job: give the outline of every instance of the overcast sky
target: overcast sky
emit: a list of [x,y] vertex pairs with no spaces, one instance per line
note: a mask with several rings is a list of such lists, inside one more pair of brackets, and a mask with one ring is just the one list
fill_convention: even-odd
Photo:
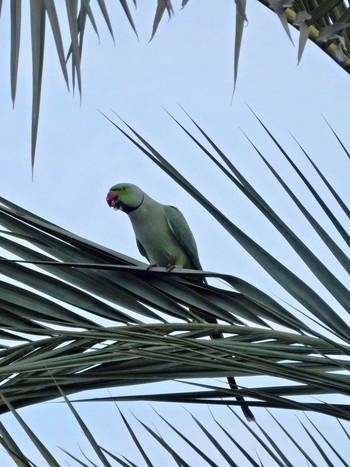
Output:
[[[188,120],[177,104],[182,105],[208,133],[225,153],[231,157],[249,180],[306,243],[312,246],[342,280],[344,276],[287,198],[282,195],[242,133],[241,127],[274,165],[287,170],[278,153],[247,107],[247,102],[302,166],[318,188],[318,182],[290,136],[290,130],[336,186],[344,200],[349,200],[348,161],[323,120],[322,113],[349,148],[348,114],[350,91],[349,77],[312,43],[307,44],[301,63],[297,67],[297,48],[292,46],[276,17],[258,2],[248,2],[248,23],[244,31],[237,86],[232,102],[233,74],[234,9],[232,1],[191,0],[185,9],[180,11],[180,2],[174,2],[175,16],[171,21],[163,20],[154,40],[148,45],[154,10],[149,8],[150,2],[141,2],[134,16],[140,39],[136,39],[117,2],[107,0],[115,33],[115,45],[98,14],[100,41],[91,26],[87,27],[82,65],[83,79],[82,105],[76,92],[75,98],[67,92],[49,30],[47,36],[41,108],[34,179],[32,183],[30,162],[31,60],[28,13],[24,11],[18,88],[15,109],[11,105],[9,77],[9,6],[4,4],[0,25],[0,70],[1,113],[0,136],[1,145],[0,176],[1,196],[77,234],[141,260],[127,216],[108,209],[105,197],[110,186],[118,182],[131,182],[140,186],[155,199],[179,207],[187,218],[195,235],[204,269],[229,273],[247,280],[268,293],[283,296],[283,292],[274,282],[195,201],[134,147],[100,114],[99,110],[114,119],[113,109],[136,129],[165,156],[212,202],[225,212],[245,231],[312,286],[316,284],[311,274],[257,212],[194,146],[164,111],[164,107],[187,125]],[[25,419],[51,449],[58,445],[79,455],[78,443],[84,448],[87,444],[67,408],[50,403],[20,410]],[[114,451],[126,454],[132,445],[112,406],[81,407],[82,414],[102,445]],[[162,414],[187,424],[190,418],[182,408],[158,406]],[[134,412],[146,421],[157,420],[147,405],[133,405]],[[274,411],[297,434],[298,429],[295,415]],[[23,439],[11,416],[5,416],[5,424],[16,439]],[[312,203],[291,173],[291,184],[306,201]],[[208,408],[194,407],[193,412],[204,419],[208,419]],[[268,426],[267,414],[257,411],[257,419]],[[4,454],[0,452],[1,465],[13,465]],[[330,422],[319,416],[319,426],[326,429]],[[160,453],[156,465],[167,465]],[[253,442],[242,433],[241,444]],[[214,453],[212,459],[220,465],[225,465]],[[236,463],[246,465],[238,453]],[[298,39],[296,31],[291,31],[296,45]],[[216,409],[215,413],[223,415],[226,409]],[[320,289],[321,294],[328,299],[327,293]]]

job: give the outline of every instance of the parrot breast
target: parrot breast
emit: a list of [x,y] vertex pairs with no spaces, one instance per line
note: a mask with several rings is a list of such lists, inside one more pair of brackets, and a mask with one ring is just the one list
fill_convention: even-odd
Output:
[[155,264],[162,267],[166,267],[172,265],[184,268],[191,268],[192,264],[183,248],[176,239],[168,224],[164,210],[164,206],[147,197],[141,208],[136,210],[129,215],[135,234],[137,240],[144,250],[150,263]]

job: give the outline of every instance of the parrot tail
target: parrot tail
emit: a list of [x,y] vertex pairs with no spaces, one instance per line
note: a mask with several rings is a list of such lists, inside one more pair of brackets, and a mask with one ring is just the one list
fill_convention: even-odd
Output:
[[[254,421],[255,423],[255,418],[253,414],[245,400],[242,396],[236,395],[235,398],[240,403],[241,409],[247,421]],[[228,376],[227,380],[231,390],[237,391],[239,389],[236,382],[235,378],[232,376]],[[217,320],[211,316],[200,313],[200,316],[210,323],[217,323]],[[223,338],[223,334],[220,332],[216,332],[209,337],[212,339],[219,339]]]
[[[242,396],[235,396],[237,401],[240,402],[242,411],[247,421],[251,422],[251,420],[255,422],[255,418],[253,414],[248,405]],[[239,389],[236,383],[235,378],[231,376],[227,378],[228,383],[230,387],[230,389],[235,390]]]

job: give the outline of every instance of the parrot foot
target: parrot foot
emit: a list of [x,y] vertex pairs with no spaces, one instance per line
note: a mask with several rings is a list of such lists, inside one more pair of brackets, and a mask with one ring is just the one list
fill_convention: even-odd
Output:
[[[172,270],[177,268],[181,269],[181,267],[173,264],[168,264],[165,268],[167,272],[171,272]],[[147,270],[150,270],[155,267],[160,267],[155,263],[151,263],[147,268]]]
[[174,270],[175,269],[181,269],[181,267],[173,264],[170,264],[166,266],[167,273],[168,272],[170,272]]

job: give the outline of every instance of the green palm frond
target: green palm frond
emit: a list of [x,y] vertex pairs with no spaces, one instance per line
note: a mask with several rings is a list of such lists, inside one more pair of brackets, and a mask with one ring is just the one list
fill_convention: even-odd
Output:
[[[182,176],[156,149],[128,125],[126,131],[113,123],[134,144],[195,197],[221,224],[299,304],[301,312],[270,297],[247,282],[233,276],[202,271],[175,271],[170,273],[160,268],[147,269],[142,263],[83,239],[40,218],[3,199],[0,214],[1,233],[0,246],[8,252],[1,260],[1,273],[8,278],[0,284],[3,292],[1,302],[4,312],[1,321],[2,336],[11,343],[1,350],[2,393],[15,408],[58,397],[61,389],[67,395],[85,390],[167,380],[211,377],[268,375],[271,379],[271,386],[262,387],[253,382],[250,387],[238,390],[252,406],[312,410],[346,419],[350,417],[349,404],[314,402],[312,396],[341,394],[349,397],[349,376],[350,328],[346,319],[320,295],[228,219]],[[199,125],[192,120],[198,132],[198,137],[180,125],[187,134],[267,218],[344,310],[349,310],[349,290],[291,230],[254,189]],[[150,396],[150,400],[158,400],[236,404],[231,399],[235,392],[228,389],[209,386],[196,392]],[[330,241],[322,227],[315,221],[274,171],[282,187],[291,197],[334,255],[346,267],[350,260],[344,250]],[[225,288],[194,282],[190,277],[199,275],[226,281]],[[191,321],[208,313],[220,321],[218,325]],[[209,336],[216,330],[222,331],[226,337],[212,342]],[[276,388],[272,381],[281,379],[287,383]],[[0,409],[5,412],[8,406],[4,403]],[[273,169],[264,158],[268,168]]]
[[[269,374],[273,377],[282,376],[307,385],[308,380],[304,370],[298,369],[300,362],[314,372],[318,382],[322,381],[322,393],[334,393],[347,387],[347,377],[329,374],[341,365],[346,369],[348,364],[337,360],[339,353],[348,353],[348,347],[326,340],[277,302],[244,281],[230,276],[196,271],[180,271],[170,274],[160,268],[148,270],[129,258],[93,244],[25,212],[2,199],[9,207],[1,207],[0,223],[7,229],[1,234],[1,247],[26,260],[1,259],[1,273],[21,285],[2,281],[2,305],[5,312],[1,322],[5,338],[14,343],[2,350],[2,393],[17,407],[57,397],[59,393],[57,385],[68,394],[88,389],[166,380],[212,376]],[[245,393],[263,400],[263,406],[284,406],[279,393],[270,394],[261,387]],[[188,277],[197,274],[223,279],[236,290],[226,290],[208,285],[193,283]],[[190,311],[194,306],[199,312],[208,313],[229,324],[188,323],[193,317]],[[213,389],[213,393],[205,396],[206,400],[232,397],[232,391]],[[213,342],[207,339],[217,329],[224,331],[227,338]],[[310,403],[301,407],[329,413],[330,407]],[[320,393],[314,382],[300,390],[300,394]],[[293,357],[293,362],[285,365],[280,362],[282,355]],[[289,332],[273,330],[270,323],[285,327]],[[204,400],[201,392],[191,396],[191,400]],[[101,317],[114,325],[103,326],[98,322]],[[34,244],[33,251],[21,243],[25,241]],[[165,322],[174,317],[187,323]],[[292,408],[299,405],[285,402],[285,406]],[[255,327],[245,325],[244,320],[254,323]],[[288,388],[283,387],[283,398],[288,394]],[[34,391],[41,380],[41,392]],[[14,345],[18,339],[30,341]],[[297,389],[290,387],[291,394],[295,395]],[[311,357],[316,348],[319,357]],[[67,263],[67,258],[80,261]],[[228,360],[229,355],[235,355],[236,359]],[[33,270],[33,265],[45,271]],[[340,408],[334,408],[334,414],[338,414]],[[157,322],[147,324],[150,319]],[[38,253],[38,247],[45,252]]]
[[261,3],[274,10],[285,27],[288,33],[288,23],[300,30],[299,42],[298,61],[300,61],[303,49],[308,38],[311,40],[324,51],[339,65],[346,71],[350,72],[350,8],[348,2],[343,0],[333,0],[329,1],[317,0],[297,0],[284,2],[277,0],[259,0]]
[[[300,257],[338,305],[334,306],[262,247],[212,204],[165,159],[151,144],[129,125],[122,126],[112,122],[143,154],[150,158],[194,197],[256,260],[289,294],[294,305],[273,298],[240,278],[207,271],[148,269],[143,263],[80,237],[25,210],[5,199],[0,198],[0,246],[1,250],[0,315],[1,346],[0,350],[1,414],[25,406],[88,390],[177,380],[181,383],[177,392],[141,393],[130,396],[85,397],[84,402],[152,401],[229,406],[240,405],[233,397],[239,393],[255,411],[272,408],[314,412],[350,421],[349,387],[350,328],[346,317],[350,310],[348,285],[342,282],[312,249],[301,241],[241,173],[230,156],[226,155],[198,123],[190,118],[191,129],[174,119],[197,148],[243,193]],[[345,271],[349,269],[349,257],[345,248],[328,234],[255,144],[250,142],[276,180]],[[312,187],[303,173],[262,122],[258,120],[291,168],[303,181],[346,245],[350,245],[347,227]],[[233,392],[225,383],[204,383],[198,379],[231,376],[246,377],[246,385]],[[24,455],[3,429],[0,433],[2,446],[21,459]],[[141,425],[177,460],[183,457],[146,424]],[[272,439],[264,446],[279,465],[288,465]],[[324,450],[312,427],[302,426],[320,453]],[[197,319],[201,314],[214,316],[220,324],[210,324]],[[209,284],[199,283],[190,279],[198,275],[208,278]],[[225,335],[222,339],[210,340],[210,335],[219,330]],[[95,452],[108,457],[108,450],[95,446]],[[317,174],[327,183],[326,178],[313,162]],[[332,187],[335,202],[342,199]],[[211,440],[210,430],[205,426],[205,435]],[[263,385],[257,376],[265,376]],[[121,465],[128,465],[119,455]],[[312,459],[306,451],[303,457]],[[246,459],[252,456],[245,451]]]
[[[94,31],[98,36],[100,26],[96,17],[99,12],[114,41],[114,36],[112,23],[115,13],[110,6],[107,7],[104,1],[95,2],[83,1],[78,5],[78,0],[65,2],[65,8],[53,0],[30,1],[30,15],[32,50],[32,115],[31,150],[32,170],[34,166],[38,131],[42,83],[44,64],[43,60],[45,48],[46,29],[51,29],[62,73],[67,86],[69,87],[67,61],[71,60],[71,81],[74,89],[76,83],[81,97],[82,89],[82,77],[81,64],[84,35],[87,23],[91,24]],[[346,71],[350,71],[350,38],[349,34],[350,16],[350,8],[347,2],[338,0],[326,2],[321,0],[285,2],[278,0],[260,0],[261,3],[275,11],[289,36],[288,24],[300,29],[298,61],[300,61],[307,39],[311,40],[329,55]],[[11,34],[11,49],[10,70],[12,103],[15,104],[21,39],[21,25],[24,20],[21,0],[11,1],[10,8]],[[236,0],[236,14],[234,68],[234,86],[236,86],[240,51],[246,15],[246,0]],[[175,13],[171,0],[158,0],[151,35],[152,40],[165,13],[170,17]],[[120,6],[137,37],[137,30],[127,0],[119,0]],[[62,30],[67,24],[70,37],[62,37]],[[182,1],[182,7],[186,7],[187,1]],[[222,7],[215,4],[214,8]],[[133,1],[135,8],[137,2]]]
[[[115,14],[111,7],[107,8],[104,0],[96,2],[84,1],[70,0],[65,2],[65,12],[63,3],[52,0],[36,0],[30,2],[30,16],[32,51],[32,120],[31,143],[31,161],[33,170],[35,159],[35,154],[38,131],[43,71],[44,66],[43,62],[47,25],[51,29],[62,73],[68,88],[69,82],[67,67],[67,61],[71,59],[73,89],[77,83],[80,96],[82,92],[81,61],[85,28],[87,21],[91,24],[96,34],[99,35],[96,15],[99,11],[114,41],[114,36],[112,24],[110,17]],[[21,0],[10,1],[11,43],[10,73],[11,79],[11,94],[13,105],[15,105],[20,51],[22,22],[27,20],[23,14],[23,9]],[[153,27],[152,37],[153,39],[165,10],[171,16],[173,12],[171,1],[158,0]],[[127,0],[119,0],[120,5],[131,27],[137,36],[137,31]],[[67,24],[70,36],[66,38],[62,36],[62,30]],[[64,47],[67,47],[67,58],[65,58]],[[134,7],[136,7],[136,1],[134,1]]]
[[[298,276],[291,271],[248,236],[236,225],[225,216],[204,196],[189,182],[150,144],[137,132],[124,122],[129,132],[128,133],[110,119],[112,124],[148,157],[198,201],[282,287],[286,289],[289,293],[312,313],[326,324],[329,319],[342,335],[343,329],[347,333],[347,324],[329,306],[317,293],[300,280]],[[209,157],[240,191],[242,191],[253,204],[279,232],[318,279],[349,313],[350,307],[350,294],[348,289],[317,257],[292,231],[255,190],[236,168],[229,158],[218,147],[202,129],[192,120],[204,141],[209,143],[212,153],[192,134],[177,122],[184,131],[199,148]],[[294,202],[346,271],[349,271],[350,262],[347,254],[335,244],[326,232],[317,222],[283,181],[259,150],[253,145],[268,167]],[[333,223],[349,246],[350,238],[344,227],[331,216]],[[314,192],[308,183],[309,189],[327,215],[330,216],[331,211]],[[268,134],[280,150],[283,156],[289,157],[269,131]],[[289,158],[292,167],[305,183],[305,178]],[[348,340],[347,335],[342,336]]]
[[[178,465],[189,465],[186,454],[161,430],[166,426],[200,461],[210,465],[239,465],[240,456],[251,465],[264,465],[261,453],[269,458],[266,465],[295,465],[295,457],[281,448],[277,432],[281,432],[309,465],[348,465],[346,454],[322,432],[317,420],[326,417],[347,448],[350,440],[346,422],[350,420],[350,294],[348,278],[350,270],[349,210],[344,197],[299,142],[295,140],[304,160],[298,163],[253,111],[259,125],[290,171],[310,197],[317,211],[307,204],[298,190],[261,149],[252,136],[245,135],[250,146],[281,194],[288,198],[327,253],[329,262],[276,211],[240,171],[233,156],[224,152],[204,127],[187,114],[187,122],[171,117],[196,150],[231,184],[232,192],[239,190],[297,259],[303,262],[312,281],[306,283],[297,267],[289,267],[259,242],[259,237],[242,230],[231,212],[225,214],[180,173],[152,143],[131,125],[109,119],[134,148],[154,162],[204,207],[207,211],[231,236],[234,243],[242,246],[283,291],[283,298],[271,296],[239,277],[208,271],[150,269],[144,263],[80,237],[0,197],[0,415],[0,444],[18,466],[35,465],[4,425],[7,413],[15,418],[48,465],[61,465],[55,455],[49,451],[22,417],[20,408],[59,398],[75,419],[91,447],[94,459],[82,451],[83,460],[61,448],[66,454],[80,465],[140,465],[133,452],[118,453],[99,442],[79,413],[82,404],[122,404],[131,401],[170,402],[178,404],[209,405],[212,409],[212,423],[208,426],[198,416],[188,415],[194,427],[205,441],[202,445],[157,411],[159,425],[156,429],[145,419],[116,410],[145,465],[154,465],[152,448],[138,434],[140,429]],[[82,57],[86,27],[90,24],[99,37],[99,16],[114,41],[112,8],[103,1],[67,1],[59,5],[53,0],[33,0],[28,4],[32,45],[32,168],[35,160],[47,29],[51,30],[65,85],[82,93]],[[290,25],[299,29],[298,63],[309,38],[348,73],[350,63],[349,2],[339,0],[259,1],[276,13],[290,38]],[[11,98],[15,104],[25,6],[20,0],[12,0],[8,9],[11,20]],[[246,0],[236,0],[235,86],[246,14]],[[242,396],[257,415],[258,424],[248,424],[234,412],[237,395]],[[175,14],[171,0],[158,0],[150,38],[154,37],[162,18]],[[300,439],[295,437],[288,426],[274,416],[276,409],[283,409],[291,416],[297,410]],[[136,1],[119,0],[118,6],[137,37],[137,31],[131,7],[136,7]],[[329,191],[327,201],[305,174],[306,165]],[[258,453],[243,447],[237,437],[237,429],[257,442]],[[223,381],[213,379],[233,376],[245,384],[234,391]],[[107,396],[81,392],[115,387],[114,395]],[[331,134],[338,140],[348,165],[350,153],[330,125]],[[217,324],[208,323],[199,317],[209,315],[218,320]],[[161,391],[154,383],[177,382]],[[230,426],[216,414],[224,409]],[[230,443],[228,452],[214,435]],[[132,385],[134,394],[122,392],[121,388]],[[219,331],[223,337],[214,341],[209,338]],[[219,460],[207,454],[209,445]],[[198,276],[208,279],[208,283],[198,283]],[[267,419],[274,420],[267,430],[264,424]],[[61,34],[65,27],[69,33],[67,39]],[[332,228],[325,228],[323,218]],[[71,78],[67,65],[70,60]]]
[[[92,432],[79,415],[79,409],[74,408],[68,398],[63,394],[67,404],[74,418],[80,426],[91,448],[90,453],[80,449],[81,456],[74,455],[61,447],[62,451],[79,465],[87,466],[96,465],[110,466],[112,461],[118,463],[113,465],[132,466],[145,465],[149,466],[160,465],[154,452],[163,451],[169,460],[183,466],[192,465],[196,457],[203,465],[216,466],[224,462],[228,465],[246,465],[241,462],[258,467],[264,458],[269,465],[293,467],[299,460],[315,467],[326,465],[336,465],[349,466],[344,456],[340,452],[339,445],[347,452],[349,444],[349,437],[340,420],[331,420],[329,426],[339,434],[336,441],[331,444],[309,416],[298,417],[298,434],[292,436],[289,431],[272,413],[266,414],[269,422],[269,431],[260,422],[252,425],[243,420],[229,407],[220,411],[222,420],[219,420],[215,410],[210,410],[211,420],[209,429],[207,419],[204,423],[200,417],[187,413],[187,424],[190,428],[189,434],[176,422],[170,422],[159,411],[152,409],[157,416],[155,428],[132,413],[127,416],[117,406],[114,410],[117,418],[118,412],[126,431],[130,436],[134,444],[132,452],[116,455],[114,445],[111,449],[98,444]],[[0,425],[0,442],[18,466],[34,465],[22,452],[4,426]],[[15,416],[22,427],[28,434],[33,444],[50,465],[57,465],[56,461],[50,462],[52,456],[22,417],[15,411]],[[238,431],[256,451],[248,450],[235,439]],[[280,444],[289,441],[289,449],[285,452]],[[154,444],[148,441],[144,434],[152,439]],[[178,448],[178,440],[182,441],[182,448]],[[300,442],[307,437],[308,443]],[[204,442],[198,442],[201,437]],[[187,461],[189,455],[192,461]]]

